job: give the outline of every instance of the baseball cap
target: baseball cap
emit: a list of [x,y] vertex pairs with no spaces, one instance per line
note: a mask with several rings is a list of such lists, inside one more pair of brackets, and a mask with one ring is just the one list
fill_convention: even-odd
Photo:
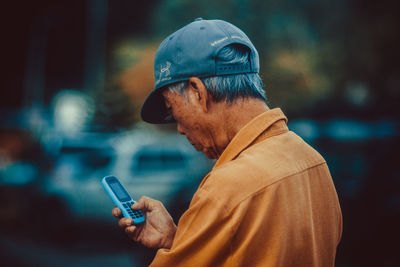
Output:
[[[154,64],[155,87],[146,98],[141,110],[141,116],[144,121],[151,123],[158,124],[174,122],[173,118],[167,112],[162,94],[164,87],[173,83],[187,80],[191,77],[205,78],[206,77],[247,73],[258,73],[259,69],[259,57],[256,49],[244,32],[232,24],[222,20],[204,20],[198,17],[195,21],[187,25],[168,36],[160,45],[156,53]],[[217,61],[216,58],[220,50],[230,44],[240,44],[249,48],[249,61],[244,64],[229,64]]]

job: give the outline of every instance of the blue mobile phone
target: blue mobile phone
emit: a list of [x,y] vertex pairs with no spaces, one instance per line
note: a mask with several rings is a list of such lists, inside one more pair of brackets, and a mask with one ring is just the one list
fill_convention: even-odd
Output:
[[131,197],[127,191],[122,185],[118,179],[114,176],[107,176],[102,179],[102,184],[104,188],[116,206],[121,210],[124,217],[131,218],[134,224],[139,224],[145,222],[145,217],[140,210],[132,210],[131,207],[135,202]]

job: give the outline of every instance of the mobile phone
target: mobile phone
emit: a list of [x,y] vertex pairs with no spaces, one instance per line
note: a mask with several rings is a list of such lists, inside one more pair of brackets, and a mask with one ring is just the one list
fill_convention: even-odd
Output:
[[104,188],[116,206],[121,210],[124,217],[132,219],[134,224],[139,224],[145,222],[145,217],[140,210],[132,210],[131,207],[135,202],[131,197],[127,191],[120,182],[117,177],[113,176],[107,176],[102,179],[102,184]]

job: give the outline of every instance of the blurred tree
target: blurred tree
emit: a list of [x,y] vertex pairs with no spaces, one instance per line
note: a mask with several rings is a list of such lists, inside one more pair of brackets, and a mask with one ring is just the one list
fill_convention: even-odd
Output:
[[236,25],[245,31],[260,52],[261,68],[260,72],[265,84],[267,95],[272,106],[281,106],[290,114],[301,112],[304,107],[330,94],[333,87],[323,70],[319,68],[322,59],[317,32],[307,19],[306,12],[314,1],[292,1],[288,0],[278,2],[269,0],[265,1],[258,0],[252,1],[231,0],[217,1],[206,0],[193,3],[187,0],[177,0],[173,1],[161,1],[154,12],[153,27],[156,34],[165,36],[182,26],[190,22],[197,17],[202,17],[206,19],[224,19]]
[[116,90],[109,90],[109,93],[120,94],[119,98],[124,98],[124,103],[131,103],[131,112],[125,116],[131,116],[133,122],[140,120],[139,113],[141,105],[150,90],[154,87],[153,62],[157,46],[157,45],[148,41],[137,40],[128,38],[116,43],[111,53],[110,74],[109,81],[115,87],[120,89]]
[[320,101],[335,97],[337,102],[344,101],[349,89],[355,84],[362,84],[369,99],[368,103],[373,105],[383,101],[387,103],[384,109],[385,114],[396,112],[394,109],[400,97],[400,67],[395,64],[393,58],[399,59],[399,50],[394,48],[398,41],[399,16],[394,13],[398,5],[396,1],[385,0],[381,2],[354,0],[350,1],[282,0],[284,1],[258,0],[249,1],[241,0],[228,0],[216,1],[206,0],[193,2],[188,0],[159,1],[152,15],[152,27],[154,35],[162,39],[172,32],[199,17],[207,19],[223,19],[231,22],[245,31],[259,50],[261,62],[261,74],[264,78],[269,99],[273,106],[283,106],[290,116],[304,113],[304,107],[318,104]]
[[277,105],[283,108],[287,113],[292,114],[302,112],[316,101],[323,98],[330,94],[332,89],[331,85],[327,77],[318,69],[319,57],[319,53],[314,50],[300,50],[292,52],[288,50],[282,49],[281,51],[277,51],[264,66],[261,73],[264,73],[264,81],[266,88],[268,98],[273,106]]
[[119,81],[124,90],[132,99],[137,106],[141,106],[150,90],[153,90],[154,85],[153,62],[157,47],[157,46],[149,43],[147,47],[138,48],[137,63],[131,67],[125,70],[120,77]]

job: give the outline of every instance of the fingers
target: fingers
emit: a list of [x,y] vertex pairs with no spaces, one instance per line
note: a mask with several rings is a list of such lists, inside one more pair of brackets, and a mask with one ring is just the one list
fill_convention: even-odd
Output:
[[138,241],[139,229],[137,226],[133,225],[133,223],[132,219],[128,218],[124,218],[119,221],[119,227],[123,228],[125,231],[125,232],[132,240],[137,241]]
[[136,229],[136,226],[130,226],[125,228],[125,232],[129,235],[133,234]]
[[126,228],[125,229],[126,234],[132,238],[133,238],[138,234],[134,231],[138,229],[137,228],[136,226],[130,226]]
[[133,224],[133,220],[130,218],[123,218],[119,220],[118,224],[120,228],[124,229],[125,233],[132,239],[135,241],[139,240],[138,239],[139,232],[137,227]]
[[133,225],[133,220],[130,218],[123,218],[119,220],[118,224],[120,228],[126,228]]
[[121,210],[119,208],[115,207],[114,207],[112,211],[112,215],[117,218],[122,218],[123,215],[122,214]]
[[135,226],[132,226],[125,228],[125,232],[133,241],[137,242],[139,241],[139,237],[140,231],[139,227]]

